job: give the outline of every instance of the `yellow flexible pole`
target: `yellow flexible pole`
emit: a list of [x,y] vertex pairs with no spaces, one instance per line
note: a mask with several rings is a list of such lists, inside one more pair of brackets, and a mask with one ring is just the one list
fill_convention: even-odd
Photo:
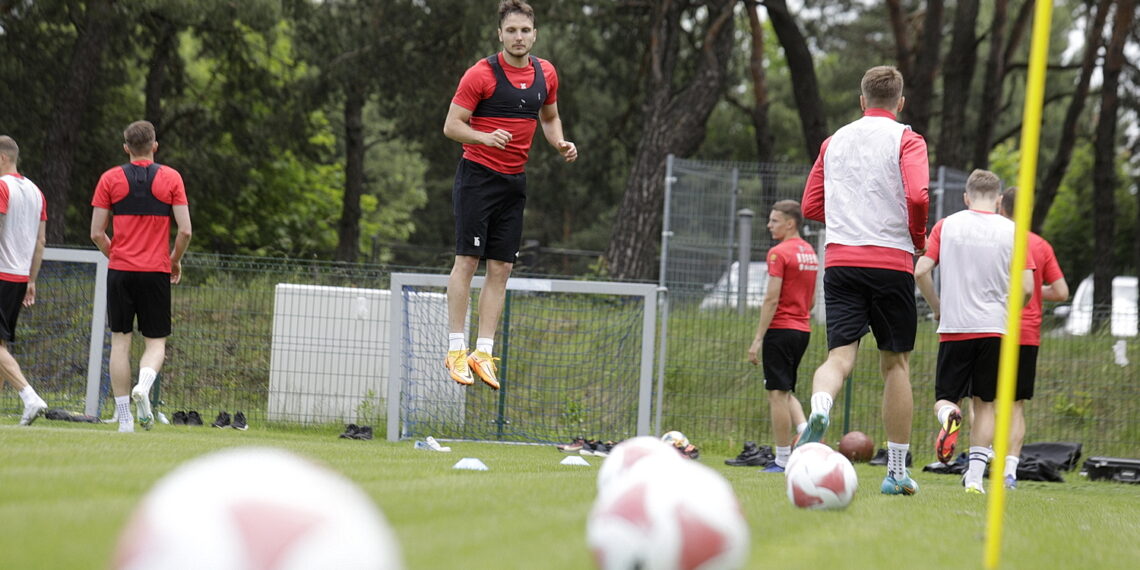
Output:
[[995,429],[993,446],[995,455],[991,470],[987,510],[987,529],[985,536],[984,566],[988,569],[997,568],[1000,564],[1005,496],[1004,479],[1003,475],[1008,451],[1013,399],[1015,391],[1020,348],[1020,331],[1023,303],[1022,291],[1028,239],[1027,234],[1033,208],[1046,70],[1052,11],[1052,0],[1036,0],[1020,145],[1020,163],[1017,198],[1014,211],[1015,237],[1011,265],[1007,323],[1007,333],[1001,342]]

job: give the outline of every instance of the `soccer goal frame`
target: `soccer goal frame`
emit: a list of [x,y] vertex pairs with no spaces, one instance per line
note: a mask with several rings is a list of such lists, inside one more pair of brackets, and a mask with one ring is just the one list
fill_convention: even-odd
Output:
[[[106,280],[108,269],[108,258],[99,250],[90,250],[50,247],[45,247],[42,260],[81,263],[90,263],[95,265],[95,278],[92,284],[90,336],[88,344],[88,356],[84,405],[86,414],[93,416],[98,415],[100,402],[106,331]],[[51,287],[51,283],[43,283],[41,291],[48,291]]]
[[[641,314],[636,397],[636,435],[651,434],[651,418],[654,381],[658,285],[652,284],[525,278],[510,278],[507,284],[508,294],[514,292],[562,293],[640,298]],[[437,274],[393,273],[391,279],[389,338],[390,346],[389,371],[387,387],[387,439],[394,442],[402,439],[433,434],[412,433],[408,426],[404,397],[409,394],[409,359],[424,359],[425,355],[413,355],[409,346],[409,310],[406,294],[419,288],[446,289],[449,276]],[[443,365],[443,351],[433,351],[427,358],[438,363],[429,381],[433,383],[438,379],[440,390],[458,391],[488,389],[477,381],[475,386],[463,388],[449,379]],[[445,309],[430,326],[431,330],[421,334],[431,335],[433,343],[440,344],[446,350],[447,327]],[[485,277],[477,276],[472,279],[471,290],[482,290]],[[440,311],[439,303],[446,304],[446,297],[436,292],[432,301]],[[501,392],[497,394],[501,407],[503,394],[512,388],[508,376]],[[504,313],[511,311],[509,300]],[[497,347],[496,354],[502,353]]]

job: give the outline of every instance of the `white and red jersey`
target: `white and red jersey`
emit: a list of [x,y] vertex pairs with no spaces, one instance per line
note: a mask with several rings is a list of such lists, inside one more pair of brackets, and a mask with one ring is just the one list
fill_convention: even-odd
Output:
[[1056,258],[1053,248],[1046,240],[1033,232],[1028,232],[1028,245],[1029,255],[1036,267],[1033,276],[1033,296],[1023,310],[1022,315],[1020,345],[1040,346],[1040,327],[1042,320],[1042,287],[1044,283],[1052,283],[1064,278],[1063,273]]
[[11,173],[0,176],[0,214],[4,215],[3,232],[0,236],[0,280],[15,282],[28,282],[41,222],[47,221],[46,201],[40,189],[30,180],[17,173]]
[[801,238],[797,237],[783,241],[772,248],[767,255],[767,266],[770,277],[782,278],[780,294],[775,313],[768,329],[789,329],[810,332],[810,311],[813,304],[818,266],[818,259],[812,245]]
[[805,218],[824,222],[827,228],[825,267],[845,266],[888,269],[913,272],[913,254],[924,247],[928,207],[929,166],[925,139],[907,126],[897,122],[893,114],[883,109],[868,108],[862,118],[842,127],[824,143],[809,175],[801,202]]
[[[538,120],[529,118],[506,116],[481,116],[476,112],[481,102],[491,99],[499,86],[497,73],[486,59],[481,59],[466,71],[458,86],[451,102],[473,112],[469,124],[473,129],[483,132],[492,132],[498,129],[509,131],[513,137],[504,149],[476,144],[463,144],[463,158],[479,163],[497,172],[508,174],[524,173]],[[521,90],[531,89],[536,83],[536,69],[534,65],[518,68],[508,64],[500,51],[496,56],[499,65],[511,87]],[[541,106],[557,103],[558,79],[556,69],[549,61],[535,57],[542,71],[542,79],[545,83],[545,99],[541,102]]]
[[[954,214],[936,223],[927,242],[927,251],[923,254],[941,266],[940,276],[941,318],[938,329],[942,342],[1001,336],[1006,333],[1007,313],[1014,234],[1014,222],[995,213],[975,210],[966,210]],[[1026,269],[1036,269],[1031,257],[1026,262]]]

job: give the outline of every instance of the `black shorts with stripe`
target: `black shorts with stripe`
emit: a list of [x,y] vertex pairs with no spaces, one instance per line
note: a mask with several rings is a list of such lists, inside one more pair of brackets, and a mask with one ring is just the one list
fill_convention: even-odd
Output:
[[15,340],[15,333],[18,319],[27,290],[27,282],[0,281],[0,340],[11,342]]
[[171,334],[171,286],[169,273],[124,271],[109,269],[107,277],[107,293],[109,324],[111,331],[117,333],[129,333],[133,331],[134,323],[137,316],[139,332],[146,338],[165,338]]
[[453,211],[455,219],[456,254],[497,260],[512,263],[516,261],[523,229],[523,216],[526,200],[526,173],[512,174],[502,174],[478,163],[462,158],[458,164],[453,190]]
[[797,374],[799,366],[809,344],[810,332],[788,329],[769,329],[765,334],[761,352],[765,383],[765,389],[794,392],[797,384]]

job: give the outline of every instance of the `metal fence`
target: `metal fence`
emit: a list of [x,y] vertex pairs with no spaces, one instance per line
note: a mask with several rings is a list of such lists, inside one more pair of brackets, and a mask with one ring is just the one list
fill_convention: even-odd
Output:
[[[767,396],[759,368],[747,363],[747,351],[757,324],[762,293],[756,280],[767,281],[766,270],[740,271],[756,264],[773,244],[763,226],[772,203],[783,198],[800,200],[809,165],[735,164],[673,159],[669,160],[661,261],[661,284],[669,290],[663,417],[663,429],[679,429],[696,441],[726,442],[734,446],[745,440],[771,441]],[[1138,345],[1136,336],[1116,338],[1106,334],[1076,335],[1065,333],[1063,320],[1052,315],[1053,306],[1047,306],[1038,366],[1036,398],[1027,405],[1028,441],[1079,441],[1091,453],[1140,456],[1140,386],[1137,382]],[[862,344],[856,369],[834,408],[840,413],[829,436],[836,439],[847,430],[863,430],[879,442],[886,441],[880,417],[881,381],[873,338]],[[933,461],[933,441],[938,429],[932,408],[935,361],[938,347],[935,323],[926,317],[921,323],[910,367],[916,406],[911,449]],[[965,208],[962,198],[967,173],[938,167],[931,174],[931,227],[936,220]],[[799,372],[797,395],[807,410],[813,371],[827,357],[824,325],[814,323],[812,341]],[[819,224],[809,221],[804,232],[822,254]],[[750,217],[738,215],[742,209],[753,212],[755,231],[748,232]],[[740,221],[744,222],[748,243],[741,243]],[[1069,276],[1072,289],[1080,279]],[[921,316],[926,305],[919,299]]]

